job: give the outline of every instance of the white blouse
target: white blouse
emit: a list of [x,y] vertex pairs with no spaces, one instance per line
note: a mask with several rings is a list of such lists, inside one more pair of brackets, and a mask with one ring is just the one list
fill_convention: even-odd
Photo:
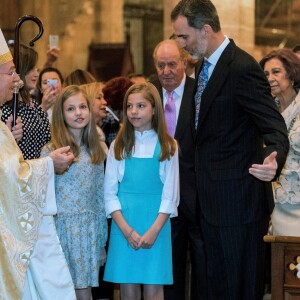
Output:
[[[163,184],[162,198],[159,213],[163,213],[170,214],[170,218],[178,215],[177,208],[179,204],[179,173],[178,150],[177,148],[170,160],[165,160],[160,162],[159,173],[160,178]],[[112,142],[108,154],[106,166],[106,170],[104,184],[104,197],[106,214],[108,218],[112,212],[123,209],[117,196],[118,190],[118,185],[123,179],[125,168],[125,160],[116,160],[114,156],[114,142]],[[131,157],[140,158],[153,158],[155,147],[157,143],[158,139],[156,132],[152,130],[142,132],[135,131],[135,146]]]
[[288,134],[290,146],[286,161],[279,178],[276,182],[273,182],[273,190],[275,203],[279,203],[300,204],[300,91],[295,99],[282,113],[288,130]]

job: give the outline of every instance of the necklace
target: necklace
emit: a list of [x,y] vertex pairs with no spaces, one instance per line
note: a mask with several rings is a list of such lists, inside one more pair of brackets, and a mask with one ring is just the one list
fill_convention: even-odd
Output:
[[292,120],[288,129],[287,128],[288,137],[289,135],[291,130],[296,120],[297,114]]
[[[279,109],[281,113],[288,107],[290,106],[293,101],[294,101],[297,95],[296,91],[293,88],[293,91],[289,93],[292,96],[288,97],[282,97],[281,100],[277,96],[275,99],[276,104],[277,104]],[[288,99],[288,101],[284,100],[287,99]]]

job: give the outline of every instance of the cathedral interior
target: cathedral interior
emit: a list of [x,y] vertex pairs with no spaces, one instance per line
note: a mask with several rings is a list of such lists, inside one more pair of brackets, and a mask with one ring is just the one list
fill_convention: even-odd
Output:
[[[0,26],[7,40],[14,39],[16,21],[23,15],[34,15],[42,21],[44,28],[44,34],[34,47],[39,52],[39,62],[41,66],[45,60],[49,42],[49,35],[54,34],[59,36],[60,57],[55,64],[65,75],[77,68],[87,69],[95,75],[98,80],[105,81],[113,77],[130,72],[141,73],[148,76],[155,72],[153,63],[152,54],[155,45],[172,34],[172,26],[170,20],[170,13],[173,7],[177,4],[178,0],[67,0],[47,0],[43,1],[33,0],[1,0],[2,6],[0,13]],[[219,13],[223,32],[229,37],[234,39],[239,46],[249,52],[258,60],[272,48],[293,47],[299,43],[300,0],[215,0],[214,3]],[[36,24],[32,22],[25,22],[20,31],[20,42],[26,44],[39,32]]]
[[[21,16],[28,15],[37,16],[43,24],[44,32],[41,38],[35,43],[34,48],[39,54],[38,67],[42,67],[46,59],[46,53],[49,47],[49,35],[57,35],[59,39],[60,56],[53,65],[60,70],[64,76],[76,69],[88,70],[100,81],[105,82],[113,77],[133,73],[144,74],[147,78],[156,72],[153,61],[152,54],[155,47],[159,42],[170,37],[173,32],[169,14],[180,0],[45,0],[1,0],[0,21],[0,26],[7,41],[14,41],[16,23]],[[251,54],[258,61],[274,48],[292,48],[300,44],[300,0],[212,0],[218,11],[223,33],[234,40],[238,46]],[[39,32],[36,24],[32,22],[25,22],[20,28],[20,42],[29,46],[29,41]]]

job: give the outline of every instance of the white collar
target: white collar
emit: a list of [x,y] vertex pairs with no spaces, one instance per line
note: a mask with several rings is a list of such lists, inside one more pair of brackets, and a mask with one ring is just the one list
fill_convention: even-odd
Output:
[[212,53],[210,57],[206,59],[211,65],[215,66],[217,63],[220,57],[227,46],[230,42],[229,38],[226,35],[225,38],[221,45]]
[[[184,74],[183,78],[179,86],[177,87],[173,90],[174,94],[173,95],[174,99],[175,97],[178,98],[182,98],[182,97],[184,90],[186,79],[186,74]],[[164,88],[163,89],[163,94],[164,98],[168,98],[168,94],[167,96],[168,91]]]

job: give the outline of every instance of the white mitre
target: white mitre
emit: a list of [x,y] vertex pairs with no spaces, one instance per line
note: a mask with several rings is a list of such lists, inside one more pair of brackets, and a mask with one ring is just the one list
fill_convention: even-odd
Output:
[[2,32],[1,27],[0,30],[0,65],[1,65],[13,60],[13,58]]

